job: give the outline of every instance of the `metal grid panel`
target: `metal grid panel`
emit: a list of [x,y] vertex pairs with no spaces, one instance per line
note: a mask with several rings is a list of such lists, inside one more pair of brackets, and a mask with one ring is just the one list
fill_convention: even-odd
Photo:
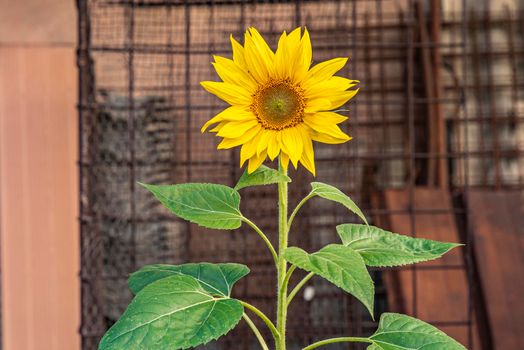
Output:
[[[355,140],[340,146],[319,145],[315,148],[319,180],[335,185],[353,196],[371,218],[386,214],[408,215],[413,232],[418,214],[439,215],[439,211],[424,212],[413,205],[415,185],[439,185],[438,169],[445,169],[445,186],[459,193],[471,187],[506,187],[521,191],[524,178],[522,68],[522,11],[505,10],[496,16],[480,11],[470,12],[461,1],[443,1],[439,42],[421,36],[421,19],[431,28],[430,8],[415,0],[244,1],[238,0],[205,1],[159,0],[78,0],[79,20],[81,224],[82,241],[82,328],[83,349],[95,349],[100,337],[124,309],[131,297],[125,286],[127,274],[150,262],[179,263],[187,261],[234,261],[248,264],[253,272],[236,286],[235,294],[259,306],[263,311],[272,312],[274,282],[270,256],[261,251],[257,238],[244,228],[232,232],[212,231],[189,225],[167,214],[136,182],[171,183],[208,181],[232,185],[240,175],[237,151],[216,151],[217,139],[210,134],[200,135],[200,126],[225,106],[198,86],[200,81],[217,79],[211,65],[212,54],[230,56],[229,33],[239,39],[247,26],[256,26],[273,46],[280,32],[305,24],[311,32],[315,62],[338,56],[352,57],[342,74],[362,81],[360,94],[346,106],[352,119],[345,126]],[[313,279],[315,297],[310,302],[299,297],[290,310],[289,335],[292,350],[318,338],[348,334],[368,334],[375,326],[360,305],[327,283]],[[291,235],[291,242],[312,251],[335,239],[333,225],[357,220],[333,203],[317,201],[306,206]],[[276,198],[271,187],[243,192],[242,210],[276,239]],[[407,189],[412,204],[407,212],[394,212],[371,205],[374,192],[394,188]],[[255,341],[242,326],[218,342],[206,346],[210,349],[256,349]],[[428,76],[423,69],[424,53],[432,54],[437,47],[442,61],[436,67],[441,96],[427,93]],[[434,132],[430,110],[439,107],[444,125],[444,145],[430,146],[427,141]],[[307,192],[310,175],[301,170],[291,173],[294,180],[290,196],[292,205]],[[389,309],[380,270],[374,270],[377,290],[377,314]],[[460,320],[460,326],[471,329],[473,300],[469,295],[469,319]],[[451,211],[468,223],[460,206]],[[331,349],[346,348],[357,345],[336,345]],[[471,262],[471,252],[468,248],[465,261]],[[463,227],[464,239],[468,243],[467,227]]]

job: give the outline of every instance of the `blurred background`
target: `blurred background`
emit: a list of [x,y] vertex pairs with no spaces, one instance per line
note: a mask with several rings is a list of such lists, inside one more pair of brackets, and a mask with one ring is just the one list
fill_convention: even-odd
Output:
[[[524,348],[524,166],[524,4],[518,0],[183,0],[0,0],[0,209],[1,341],[3,350],[94,350],[102,334],[116,321],[132,297],[126,286],[127,275],[145,264],[234,261],[250,265],[252,273],[237,284],[234,294],[272,314],[274,283],[272,257],[261,248],[258,237],[245,227],[231,232],[202,229],[171,216],[135,182],[157,183],[212,182],[233,185],[241,174],[238,150],[216,152],[217,137],[199,132],[201,125],[225,106],[199,86],[200,81],[218,79],[210,63],[213,54],[230,57],[229,34],[241,41],[246,27],[254,25],[273,46],[282,31],[306,25],[313,41],[314,63],[334,57],[351,57],[341,74],[361,81],[359,94],[345,107],[350,118],[343,128],[355,139],[341,146],[316,145],[317,178],[341,188],[359,204],[373,224],[412,236],[467,244],[437,261],[399,269],[372,269],[376,287],[376,316],[385,311],[404,312],[436,325],[472,350],[516,350]],[[290,349],[298,349],[315,340],[342,335],[369,335],[377,326],[357,301],[320,279],[312,279],[305,295],[296,299],[290,310],[289,333]],[[321,199],[308,203],[291,234],[291,243],[312,252],[336,239],[334,224],[359,221],[343,208]],[[274,187],[242,190],[242,211],[275,238],[277,211]],[[258,349],[257,341],[243,324],[228,335],[202,349]],[[291,206],[307,193],[312,176],[301,169],[292,172]],[[337,344],[325,349],[364,349],[357,345]]]

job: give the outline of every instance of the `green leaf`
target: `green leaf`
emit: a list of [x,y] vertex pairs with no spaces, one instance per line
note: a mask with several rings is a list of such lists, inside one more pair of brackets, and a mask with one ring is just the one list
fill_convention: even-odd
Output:
[[153,282],[166,277],[177,275],[188,275],[198,280],[205,291],[213,295],[226,296],[230,296],[231,291],[234,284],[249,273],[249,268],[244,265],[233,263],[222,263],[218,264],[204,263],[187,263],[189,264],[175,265],[157,264],[144,266],[139,270],[131,274],[128,283],[129,287],[135,295],[146,286]]
[[235,187],[236,190],[251,186],[266,185],[274,184],[278,183],[291,182],[291,178],[284,174],[276,170],[263,165],[249,175],[247,168],[239,180]]
[[360,254],[368,266],[380,267],[391,266],[398,266],[437,259],[452,249],[461,245],[454,243],[449,243],[417,238],[396,234],[376,227],[356,224],[345,224],[337,226],[337,231],[344,245],[350,247]]
[[237,191],[227,186],[217,184],[197,183],[182,184],[159,186],[153,185],[141,184],[146,188],[153,193],[159,201],[176,215],[184,219],[207,228],[220,229],[235,229],[241,226],[241,215],[239,207],[240,203],[240,196]]
[[353,201],[351,198],[335,187],[324,183],[318,182],[311,183],[312,188],[311,195],[316,195],[323,198],[336,202],[343,205],[352,212],[358,216],[367,224],[368,224],[367,220],[365,216],[357,205]]
[[466,348],[450,337],[430,324],[424,322],[406,315],[391,313],[384,313],[381,317],[378,329],[369,339],[375,343],[367,348],[369,350],[466,350]]
[[361,256],[352,249],[343,245],[331,244],[314,253],[309,254],[300,248],[294,247],[287,248],[284,253],[284,258],[294,265],[307,271],[312,272],[326,279],[355,297],[362,302],[373,317],[374,289],[373,282],[368,272]]
[[186,349],[197,346],[218,338],[227,333],[239,322],[243,313],[243,306],[239,301],[225,296],[219,297],[213,296],[205,291],[197,280],[189,276],[180,275],[161,279],[148,285],[140,291],[130,304],[122,316],[106,333],[99,344],[99,350],[137,350],[150,349],[167,350]]

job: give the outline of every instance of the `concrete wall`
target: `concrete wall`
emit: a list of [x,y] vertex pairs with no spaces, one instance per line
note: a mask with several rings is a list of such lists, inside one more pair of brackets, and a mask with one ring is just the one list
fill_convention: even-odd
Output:
[[56,0],[0,0],[0,217],[2,337],[4,350],[73,350],[81,348],[77,332],[79,325],[79,250],[77,217],[77,114],[75,109],[77,85],[75,59],[76,15],[73,0]]

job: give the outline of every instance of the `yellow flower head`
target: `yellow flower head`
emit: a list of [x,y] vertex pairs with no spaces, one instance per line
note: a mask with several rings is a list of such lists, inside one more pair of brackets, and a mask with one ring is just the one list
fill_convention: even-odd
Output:
[[216,56],[213,64],[222,82],[205,81],[200,84],[208,91],[231,105],[207,122],[202,128],[203,133],[211,124],[217,124],[211,131],[223,138],[217,149],[227,149],[241,145],[241,166],[248,160],[248,172],[252,174],[268,157],[273,160],[280,155],[281,164],[286,170],[290,160],[296,168],[299,162],[315,175],[314,153],[312,141],[334,144],[342,143],[352,139],[336,126],[348,118],[330,110],[341,107],[357,93],[358,89],[348,90],[359,82],[334,75],[346,64],[348,58],[337,58],[322,62],[311,68],[312,50],[310,38],[306,28],[302,34],[299,27],[289,34],[283,33],[280,37],[277,50],[273,52],[263,38],[254,27],[246,30],[244,46],[242,46],[231,36],[233,59]]

